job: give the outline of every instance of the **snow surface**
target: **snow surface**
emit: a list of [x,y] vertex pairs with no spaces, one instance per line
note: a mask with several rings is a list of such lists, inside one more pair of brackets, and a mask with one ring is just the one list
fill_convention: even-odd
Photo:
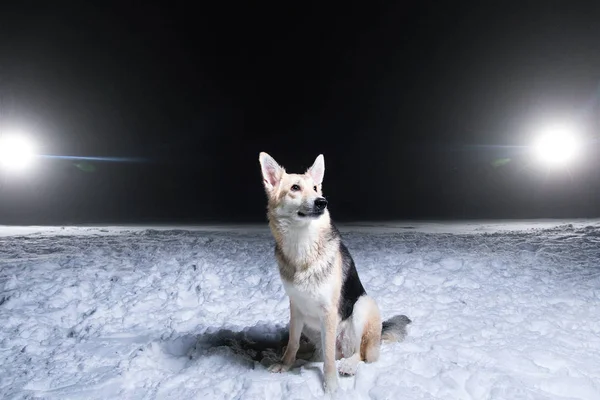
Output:
[[[307,399],[323,397],[320,362],[299,360],[297,368],[285,374],[271,374],[265,369],[281,352],[287,333],[288,304],[275,265],[272,240],[267,226],[139,227],[0,227],[0,399]],[[403,313],[413,319],[405,342],[383,345],[380,362],[360,365],[356,377],[340,377],[341,390],[334,397],[342,399],[600,399],[600,221],[565,221],[358,224],[340,227],[367,291],[378,301],[384,319]]]

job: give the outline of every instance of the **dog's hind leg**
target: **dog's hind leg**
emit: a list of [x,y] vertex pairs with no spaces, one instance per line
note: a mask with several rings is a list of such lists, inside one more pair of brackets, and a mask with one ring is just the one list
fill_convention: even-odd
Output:
[[347,343],[343,344],[345,358],[339,361],[338,370],[341,374],[348,375],[354,375],[360,361],[371,362],[378,361],[381,341],[381,328],[382,324],[379,310],[376,303],[371,297],[364,295],[355,304],[348,328]]
[[348,358],[344,358],[339,361],[338,368],[338,372],[342,375],[355,375],[359,362],[361,361],[359,352],[357,352]]
[[374,362],[379,359],[381,343],[381,330],[382,324],[379,312],[375,315],[371,315],[365,324],[363,334],[361,340],[360,351],[361,359],[368,363]]

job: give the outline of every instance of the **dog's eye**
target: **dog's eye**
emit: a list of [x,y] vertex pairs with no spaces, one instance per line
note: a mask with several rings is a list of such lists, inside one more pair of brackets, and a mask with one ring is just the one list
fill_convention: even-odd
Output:
[[294,184],[293,186],[292,184],[291,190],[294,191],[298,191],[300,190],[300,186],[296,184]]
[[315,192],[319,191],[317,190],[317,186],[314,186],[313,188]]

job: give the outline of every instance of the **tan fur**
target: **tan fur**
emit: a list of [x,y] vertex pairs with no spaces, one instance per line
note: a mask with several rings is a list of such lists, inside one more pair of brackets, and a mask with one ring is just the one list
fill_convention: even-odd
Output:
[[302,330],[302,327],[298,320],[296,315],[298,312],[291,299],[290,300],[290,321],[289,334],[290,338],[285,352],[283,357],[282,362],[285,366],[290,366],[294,363],[299,347],[299,343]]
[[403,340],[404,339],[403,337],[399,337],[395,334],[392,332],[384,332],[381,337],[381,341],[385,343],[390,342],[398,342]]
[[[293,365],[298,350],[300,335],[304,326],[308,326],[321,332],[321,342],[324,365],[324,386],[326,391],[335,391],[337,387],[336,352],[338,348],[338,333],[346,334],[349,338],[342,353],[347,358],[340,360],[340,373],[353,375],[359,361],[372,362],[378,360],[382,325],[379,310],[375,301],[367,296],[361,297],[359,314],[345,320],[342,327],[338,309],[343,281],[343,258],[340,249],[340,237],[332,232],[332,226],[328,209],[316,218],[303,218],[297,213],[313,204],[317,198],[322,196],[322,182],[324,167],[322,156],[318,157],[313,166],[304,174],[289,174],[264,152],[259,156],[268,200],[267,214],[270,228],[276,243],[276,256],[282,281],[290,300],[290,332],[288,344],[281,363],[270,367],[271,372],[287,371]],[[301,190],[291,190],[292,185],[298,185]]]
[[369,363],[377,361],[379,359],[381,339],[382,324],[379,312],[369,314],[370,317],[365,324],[362,336],[360,348],[360,356],[361,360]]
[[324,365],[325,389],[336,389],[327,387],[332,385],[332,382],[336,382],[335,384],[337,387],[337,375],[335,355],[336,348],[337,326],[339,322],[339,318],[337,312],[337,307],[326,310],[322,328]]

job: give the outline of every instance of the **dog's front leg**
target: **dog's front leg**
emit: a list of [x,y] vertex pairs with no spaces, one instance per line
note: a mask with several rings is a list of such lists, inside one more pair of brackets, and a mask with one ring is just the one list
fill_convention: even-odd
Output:
[[300,339],[304,324],[303,318],[300,312],[296,308],[290,299],[290,320],[288,344],[281,363],[276,363],[269,368],[269,371],[274,372],[287,372],[295,362],[297,352],[299,348]]
[[336,339],[338,319],[337,310],[333,309],[334,310],[327,310],[325,314],[321,319],[321,336],[322,346],[324,365],[323,369],[324,373],[324,386],[325,392],[336,392],[338,385],[338,375],[335,362],[336,350]]

